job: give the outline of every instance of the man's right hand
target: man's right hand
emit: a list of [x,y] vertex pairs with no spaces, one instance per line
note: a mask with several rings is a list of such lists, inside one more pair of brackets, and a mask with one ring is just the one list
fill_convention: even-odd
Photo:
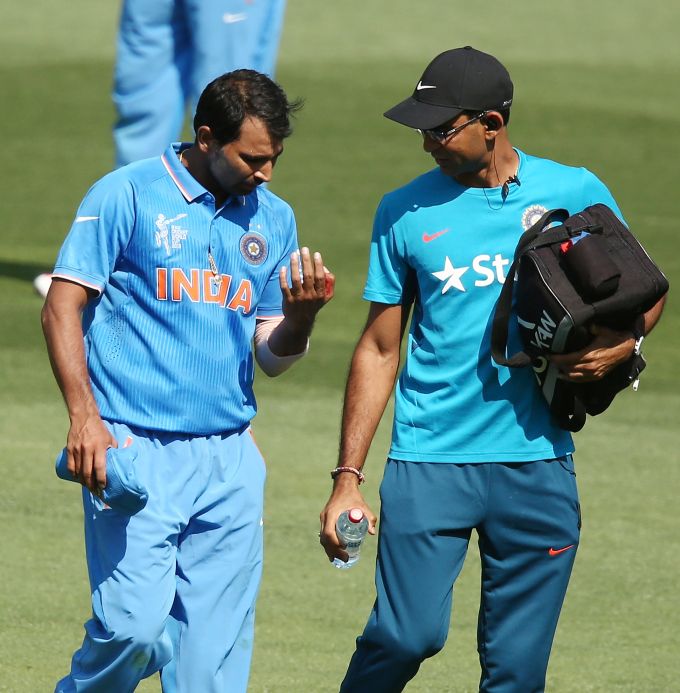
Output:
[[346,474],[340,474],[335,481],[332,494],[320,515],[320,531],[319,536],[320,542],[331,562],[336,558],[346,562],[348,558],[348,554],[342,547],[336,535],[336,525],[339,515],[346,510],[353,508],[360,508],[369,521],[368,534],[376,535],[376,527],[377,517],[366,503],[358,487],[358,480],[354,475]]
[[109,447],[117,447],[117,443],[101,419],[91,387],[86,361],[82,325],[82,314],[86,304],[97,294],[94,290],[69,280],[55,277],[52,281],[41,315],[43,329],[52,368],[65,401],[71,422],[66,444],[67,454],[67,466],[74,479],[88,488],[92,493],[99,495],[106,484],[106,452]]
[[67,443],[68,470],[78,482],[85,486],[95,495],[100,495],[106,484],[106,453],[109,447],[118,447],[117,442],[99,416],[92,415],[81,421],[73,420],[68,434]]

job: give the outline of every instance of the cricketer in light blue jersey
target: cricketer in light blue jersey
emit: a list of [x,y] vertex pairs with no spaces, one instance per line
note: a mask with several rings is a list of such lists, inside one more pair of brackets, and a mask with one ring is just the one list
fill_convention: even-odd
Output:
[[[97,302],[90,302],[84,312],[84,332],[92,386],[102,417],[154,430],[207,434],[242,428],[256,414],[252,387],[254,364],[252,346],[256,317],[281,316],[280,268],[288,264],[298,244],[293,211],[285,202],[263,187],[248,195],[233,195],[216,211],[214,197],[179,163],[180,145],[171,145],[161,157],[145,160],[108,174],[88,192],[59,254],[53,276],[79,282],[102,294]],[[132,388],[127,377],[131,371],[140,374]],[[217,274],[209,267],[209,251],[217,264]]]
[[[338,466],[333,472],[334,488],[322,514],[321,542],[330,560],[348,556],[333,532],[338,515],[346,508],[360,507],[369,518],[369,532],[375,533],[376,518],[358,489],[368,449],[397,378],[392,439],[382,482],[375,603],[340,688],[342,693],[398,693],[415,676],[423,660],[439,652],[447,639],[455,579],[461,570],[473,531],[477,534],[481,561],[481,588],[478,641],[481,676],[478,690],[488,693],[540,693],[544,688],[551,646],[580,537],[581,519],[570,433],[555,426],[531,369],[510,369],[492,362],[491,331],[495,306],[520,236],[549,209],[564,208],[573,214],[594,203],[604,203],[622,215],[608,190],[591,172],[527,155],[511,145],[507,129],[514,84],[497,58],[467,46],[442,53],[430,62],[410,97],[385,113],[388,118],[421,131],[423,148],[437,167],[382,198],[375,217],[364,298],[371,302],[366,326],[354,352],[346,389]],[[583,351],[557,356],[564,378],[595,380],[631,356],[636,336],[596,326],[593,341]],[[661,312],[661,303],[644,316],[646,332],[653,327]],[[402,339],[410,317],[404,363],[399,374]],[[521,348],[515,324],[508,348],[514,352]]]
[[[83,486],[85,541],[92,600],[92,618],[86,623],[83,644],[73,656],[69,673],[57,683],[56,693],[127,693],[136,690],[140,680],[160,671],[163,693],[245,693],[253,644],[255,603],[262,569],[264,463],[249,425],[257,409],[253,393],[254,357],[267,375],[276,376],[305,354],[316,313],[332,298],[335,277],[324,267],[321,255],[299,247],[292,208],[264,187],[291,131],[290,116],[298,107],[267,75],[242,69],[213,80],[200,97],[194,121],[196,137],[192,144],[173,144],[159,157],[135,162],[104,177],[86,194],[57,260],[54,276],[43,311],[43,324],[52,366],[65,399],[71,423],[66,446],[67,469]],[[126,479],[141,503],[115,505],[107,479],[107,458],[111,460],[111,481]],[[101,497],[112,497],[110,508]]]

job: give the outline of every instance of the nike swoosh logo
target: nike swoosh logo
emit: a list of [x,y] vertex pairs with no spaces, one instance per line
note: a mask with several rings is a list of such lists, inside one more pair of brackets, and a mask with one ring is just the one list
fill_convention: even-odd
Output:
[[422,80],[421,82],[420,80],[416,88],[417,91],[425,89],[436,89],[436,86],[432,85],[426,85],[422,84]]
[[82,223],[87,221],[91,221],[99,219],[99,217],[97,216],[78,216],[77,218],[76,216],[74,223]]
[[244,21],[248,16],[244,13],[237,13],[231,14],[226,12],[223,16],[223,23],[230,24],[239,22]]
[[428,243],[442,235],[447,233],[450,229],[447,228],[435,233],[431,234],[423,233],[422,240],[426,243]]
[[556,549],[550,548],[548,552],[550,556],[555,556],[565,552],[570,549],[574,548],[575,544],[571,544],[573,545],[570,545],[560,549]]

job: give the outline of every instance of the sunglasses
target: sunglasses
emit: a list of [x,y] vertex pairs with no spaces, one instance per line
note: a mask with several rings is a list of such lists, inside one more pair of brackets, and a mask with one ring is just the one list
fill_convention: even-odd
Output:
[[454,127],[448,130],[436,129],[425,129],[427,130],[418,129],[418,131],[422,136],[426,136],[441,144],[446,142],[472,123],[481,119],[486,115],[488,111],[484,111],[472,117],[460,126]]

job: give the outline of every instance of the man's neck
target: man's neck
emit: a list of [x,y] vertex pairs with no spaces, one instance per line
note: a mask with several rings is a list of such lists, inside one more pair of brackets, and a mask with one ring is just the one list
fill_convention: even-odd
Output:
[[517,175],[519,164],[519,155],[507,141],[500,146],[500,142],[490,153],[488,158],[482,162],[481,166],[473,171],[462,173],[454,177],[457,182],[465,187],[482,188],[489,188],[500,187],[509,180]]
[[194,146],[183,150],[180,154],[180,161],[194,178],[209,192],[214,196],[216,209],[221,207],[225,203],[229,196],[219,185],[210,172],[206,157],[201,154]]

